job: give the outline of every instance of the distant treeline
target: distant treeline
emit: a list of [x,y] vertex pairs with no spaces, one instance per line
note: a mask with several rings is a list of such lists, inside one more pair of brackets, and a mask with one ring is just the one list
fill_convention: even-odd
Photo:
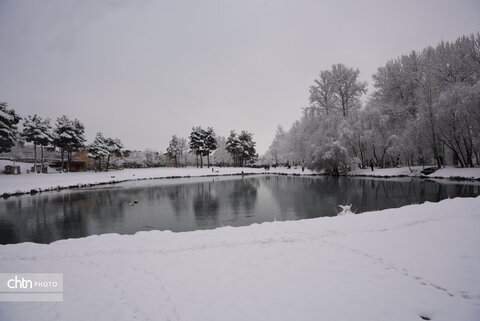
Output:
[[[24,117],[21,131],[18,127],[22,119],[13,109],[9,109],[6,102],[0,102],[0,153],[9,153],[14,146],[22,145],[25,141],[33,144],[35,169],[38,157],[36,148],[40,147],[40,162],[43,168],[45,147],[54,146],[60,150],[61,168],[68,170],[76,152],[81,151],[87,151],[87,157],[93,160],[93,168],[100,171],[104,170],[108,171],[112,161],[115,167],[154,167],[170,165],[179,166],[191,165],[195,163],[199,167],[203,167],[203,158],[207,156],[207,166],[210,166],[210,155],[214,153],[214,164],[225,166],[243,166],[255,162],[258,158],[255,148],[256,144],[253,140],[253,134],[247,131],[243,131],[239,134],[232,130],[228,138],[217,136],[211,127],[204,129],[200,127],[193,127],[187,144],[187,139],[178,137],[174,135],[169,143],[166,154],[149,149],[143,151],[125,151],[122,142],[117,138],[105,137],[102,132],[97,133],[92,143],[87,144],[85,137],[85,126],[77,119],[72,120],[65,116],[57,118],[53,126],[49,118],[43,118],[37,115]],[[191,159],[195,154],[196,162]]]

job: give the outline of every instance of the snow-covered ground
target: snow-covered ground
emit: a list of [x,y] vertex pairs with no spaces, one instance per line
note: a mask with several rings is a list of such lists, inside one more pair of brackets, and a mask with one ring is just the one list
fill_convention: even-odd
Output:
[[[286,174],[307,175],[318,174],[308,169],[302,172],[301,167],[293,167],[289,169],[283,167],[271,168],[267,172],[262,168],[239,168],[229,167],[225,168],[215,167],[213,173],[211,168],[205,168],[201,169],[193,167],[179,168],[164,167],[158,168],[150,168],[115,170],[107,172],[97,172],[55,173],[43,174],[27,173],[27,169],[31,168],[33,164],[19,163],[15,163],[21,167],[22,175],[10,175],[0,174],[0,195],[4,193],[26,193],[33,189],[38,190],[45,190],[78,185],[121,182],[127,180],[174,177],[196,177],[208,175],[230,175],[243,173],[248,174],[277,173]],[[410,172],[409,167],[380,169],[376,168],[373,172],[369,169],[360,169],[350,172],[349,175],[364,176],[421,176],[422,166],[413,167],[414,172]],[[480,168],[461,168],[447,167],[436,172],[430,175],[430,177],[437,178],[444,178],[457,177],[473,179],[480,179]],[[12,165],[11,161],[0,160],[0,169],[3,169],[5,165]]]
[[[75,185],[94,184],[130,180],[171,177],[173,176],[184,177],[189,176],[193,177],[209,175],[225,175],[240,174],[243,172],[247,174],[254,173],[276,173],[299,174],[313,174],[315,173],[307,169],[302,173],[301,167],[288,169],[283,167],[272,168],[266,172],[264,168],[241,168],[229,167],[223,168],[217,167],[213,167],[214,170],[205,167],[201,169],[193,167],[179,168],[168,167],[113,170],[106,172],[94,172],[90,171],[86,172],[58,173],[41,174],[27,173],[26,169],[32,168],[32,164],[21,163],[17,162],[16,164],[21,167],[22,174],[18,175],[10,175],[0,174],[0,194],[6,193],[29,192],[31,189],[42,190],[52,189],[58,187],[66,187]],[[0,160],[0,168],[3,169],[5,165],[12,165],[12,162]]]
[[[378,177],[395,176],[410,176],[415,177],[424,176],[421,172],[424,168],[421,166],[412,166],[413,173],[408,167],[388,168],[374,168],[374,172],[370,168],[364,169],[358,169],[350,172],[349,175],[364,176],[374,176]],[[476,179],[480,179],[480,168],[467,168],[445,167],[427,176],[433,178],[459,178]]]
[[64,301],[56,303],[0,303],[0,319],[5,320],[221,320],[298,320],[387,320],[391,321],[422,320],[421,316],[434,320],[480,320],[480,198],[457,199],[362,214],[297,221],[266,223],[243,227],[179,233],[153,231],[127,236],[112,234],[60,241],[47,245],[27,243],[0,246],[0,272],[39,272],[64,273]]

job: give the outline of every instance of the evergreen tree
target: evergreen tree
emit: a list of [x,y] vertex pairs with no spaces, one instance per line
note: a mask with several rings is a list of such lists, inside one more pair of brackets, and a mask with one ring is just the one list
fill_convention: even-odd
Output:
[[88,153],[89,151],[88,157],[98,161],[98,170],[102,172],[102,158],[106,157],[110,155],[108,148],[107,142],[102,133],[98,132],[100,133],[97,133],[95,138],[92,144],[88,146]]
[[256,144],[253,140],[253,134],[246,131],[242,131],[238,136],[234,130],[232,130],[227,140],[226,145],[226,149],[231,155],[234,161],[234,166],[243,166],[248,163],[254,162],[258,157],[256,152],[255,145]]
[[[197,168],[200,166],[200,168],[203,168],[203,155],[204,157],[206,151],[205,144],[205,132],[201,127],[197,126],[192,128],[192,131],[189,137],[190,140],[189,145],[191,151],[195,153],[196,157]],[[198,160],[200,157],[200,164]]]
[[67,154],[67,171],[69,171],[71,158],[74,151],[78,151],[84,144],[86,140],[84,136],[84,126],[76,119],[72,121],[65,115],[56,119],[56,126],[54,130],[54,137],[53,141],[54,145],[61,149],[62,171],[64,167],[64,158],[66,152]]
[[124,147],[120,139],[116,138],[105,138],[106,149],[108,150],[109,154],[108,153],[107,158],[106,171],[110,170],[109,169],[111,156],[113,155],[117,156],[121,156],[121,149]]
[[37,146],[40,145],[41,147],[41,173],[43,170],[44,163],[43,150],[44,146],[48,146],[52,142],[52,138],[51,127],[49,118],[43,119],[35,114],[35,115],[27,117],[24,121],[23,126],[22,137],[28,142],[32,142],[34,146],[34,164],[35,172],[37,172]]
[[207,167],[210,167],[210,154],[218,148],[218,143],[216,137],[216,135],[212,127],[208,127],[207,130],[204,131],[204,135],[205,151],[207,158]]
[[17,125],[21,119],[21,117],[15,113],[14,109],[7,109],[7,102],[0,102],[0,153],[9,152],[15,144],[17,137],[18,132]]
[[229,152],[233,159],[233,165],[235,166],[239,166],[239,157],[241,153],[241,145],[238,136],[234,130],[233,129],[230,133],[229,137],[227,139],[226,146],[226,150]]
[[238,138],[240,142],[241,146],[241,163],[240,165],[242,166],[248,163],[253,163],[258,157],[255,147],[256,143],[253,140],[253,134],[247,131],[242,131],[239,136]]

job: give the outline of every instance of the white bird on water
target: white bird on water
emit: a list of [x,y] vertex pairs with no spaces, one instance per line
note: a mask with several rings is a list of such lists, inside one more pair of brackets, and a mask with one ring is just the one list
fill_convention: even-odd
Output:
[[351,207],[353,205],[349,204],[351,205],[337,205],[343,210],[339,212],[338,211],[337,216],[344,215],[354,214],[354,212],[352,212]]

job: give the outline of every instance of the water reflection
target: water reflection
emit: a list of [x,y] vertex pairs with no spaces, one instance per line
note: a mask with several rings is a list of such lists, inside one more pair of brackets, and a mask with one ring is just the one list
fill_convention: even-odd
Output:
[[455,183],[441,184],[432,181],[403,179],[395,180],[353,178],[275,176],[169,181],[133,182],[99,188],[38,194],[34,196],[15,197],[0,201],[0,244],[26,242],[48,243],[57,240],[113,232],[124,234],[132,234],[138,231],[153,229],[180,231],[215,228],[226,225],[238,226],[277,219],[290,220],[336,215],[339,205],[351,204],[354,211],[361,212],[402,206],[408,204],[439,200],[457,196],[472,197],[480,194],[479,185]]
[[219,205],[219,200],[216,191],[215,185],[212,181],[212,183],[200,184],[195,184],[196,192],[193,198],[193,209],[196,221],[198,227],[203,229],[209,227],[218,225]]
[[396,180],[352,178],[341,178],[327,177],[320,179],[313,177],[292,177],[271,177],[265,180],[265,184],[275,198],[281,213],[287,217],[295,212],[297,219],[310,218],[322,216],[335,216],[339,210],[338,205],[352,204],[352,209],[357,213],[399,207],[410,204],[421,203],[426,201],[437,202],[443,199],[460,196],[465,197],[475,197],[480,193],[478,184],[439,183],[434,181],[418,179],[400,179]]

